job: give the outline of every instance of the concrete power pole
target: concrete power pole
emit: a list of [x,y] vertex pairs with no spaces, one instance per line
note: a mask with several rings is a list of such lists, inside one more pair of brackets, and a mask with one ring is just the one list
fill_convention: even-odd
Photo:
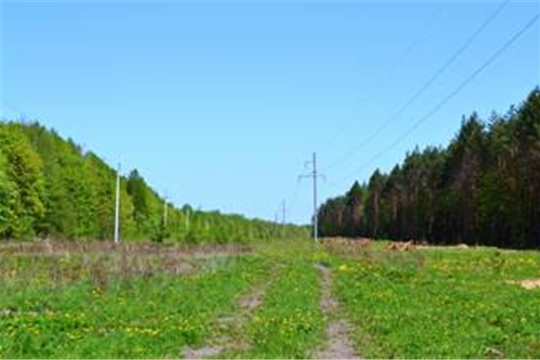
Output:
[[279,211],[276,211],[274,215],[275,215],[274,227],[275,237],[278,238],[279,232]]
[[185,215],[185,225],[186,235],[189,232],[190,228],[190,212],[189,208],[186,208]]
[[314,203],[313,226],[314,240],[318,242],[318,201],[317,197],[318,193],[317,184],[318,177],[317,168],[317,160],[316,153],[313,153],[313,175],[312,173],[313,179],[313,199]]
[[281,221],[281,234],[284,239],[286,236],[286,210],[287,212],[286,205],[286,201],[283,201],[281,205],[282,218]]
[[168,198],[167,194],[165,194],[164,199],[163,220],[165,229],[167,227],[168,217]]
[[285,226],[286,224],[286,202],[284,201],[283,200],[281,208],[282,212],[282,225]]
[[119,235],[120,229],[120,172],[121,166],[119,163],[117,171],[116,186],[116,190],[115,211],[115,216],[114,237],[114,243],[119,243],[120,239],[120,233]]
[[324,175],[319,174],[317,168],[317,157],[316,153],[313,153],[312,160],[306,163],[312,167],[310,173],[301,175],[298,179],[308,178],[312,178],[313,182],[313,216],[312,221],[313,225],[313,237],[315,241],[318,241],[318,181],[319,177],[324,177]]
[[167,193],[164,194],[163,203],[163,210],[162,225],[161,240],[159,241],[163,241],[167,239],[168,235],[167,227],[168,225],[168,204],[168,197]]

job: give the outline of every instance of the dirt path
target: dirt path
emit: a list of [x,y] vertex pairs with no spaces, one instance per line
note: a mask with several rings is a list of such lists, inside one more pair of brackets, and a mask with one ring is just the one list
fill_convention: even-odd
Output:
[[247,321],[253,314],[257,308],[261,305],[269,283],[266,282],[257,286],[254,291],[243,297],[238,300],[237,305],[238,309],[236,313],[221,317],[215,321],[214,326],[221,335],[211,340],[203,347],[196,349],[187,348],[182,352],[182,356],[187,359],[201,359],[211,357],[218,357],[226,351],[247,349],[249,345],[232,335],[241,335],[243,327]]
[[327,342],[324,348],[314,354],[314,358],[319,359],[360,359],[355,353],[350,341],[349,336],[352,330],[349,324],[343,320],[336,317],[336,313],[339,305],[332,294],[332,277],[330,268],[321,264],[317,266],[321,274],[322,281],[321,282],[322,288],[321,303],[321,307],[328,320],[328,325],[326,331],[326,336]]

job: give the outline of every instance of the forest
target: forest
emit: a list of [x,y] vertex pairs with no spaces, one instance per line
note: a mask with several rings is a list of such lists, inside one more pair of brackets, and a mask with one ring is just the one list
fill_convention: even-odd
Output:
[[531,92],[523,103],[510,109],[506,115],[493,114],[486,122],[475,113],[464,119],[458,133],[445,148],[429,147],[422,150],[417,149],[407,154],[403,162],[386,174],[377,169],[365,184],[355,182],[345,195],[330,199],[321,207],[319,214],[319,232],[325,236],[340,236],[382,238],[404,241],[412,240],[423,241],[433,244],[460,244],[493,246],[519,249],[540,247],[540,91],[538,87]]
[[[93,152],[85,152],[71,139],[67,140],[36,122],[5,122],[0,122],[0,239],[31,239],[36,238],[98,240],[112,239],[114,230],[116,172]],[[188,205],[178,208],[161,198],[147,183],[137,170],[132,170],[127,177],[121,176],[120,208],[121,238],[125,240],[148,240],[186,243],[227,242],[248,242],[267,239],[305,237],[309,235],[308,228],[292,225],[278,226],[274,223],[256,219],[248,219],[242,216],[196,210]]]

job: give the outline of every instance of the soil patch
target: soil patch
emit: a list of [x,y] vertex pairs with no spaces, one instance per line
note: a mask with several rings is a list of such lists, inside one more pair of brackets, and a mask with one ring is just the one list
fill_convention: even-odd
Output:
[[264,295],[266,291],[266,285],[258,288],[252,293],[240,299],[238,303],[240,308],[250,313],[255,309],[259,307],[262,303]]
[[214,326],[222,335],[209,341],[207,346],[197,349],[186,348],[182,354],[185,359],[200,359],[210,357],[219,357],[225,350],[236,349],[247,349],[249,345],[238,340],[232,338],[231,334],[241,334],[243,326],[246,322],[253,314],[256,309],[262,304],[265,293],[269,283],[265,283],[256,287],[254,291],[242,297],[238,301],[238,310],[234,316],[229,315],[220,317],[215,321]]
[[540,288],[540,279],[533,279],[533,280],[513,281],[511,281],[507,282],[514,285],[518,285],[525,289],[530,290],[532,290]]
[[217,356],[221,353],[223,349],[220,347],[202,347],[204,348],[196,349],[186,349],[183,353],[184,358],[189,359],[202,359],[204,358]]
[[327,345],[313,356],[317,359],[360,359],[356,355],[350,341],[349,336],[352,330],[349,324],[343,320],[335,317],[339,304],[332,294],[332,281],[331,270],[326,266],[322,265],[318,265],[322,280],[321,283],[322,288],[321,301],[321,307],[325,315],[329,320],[326,332]]

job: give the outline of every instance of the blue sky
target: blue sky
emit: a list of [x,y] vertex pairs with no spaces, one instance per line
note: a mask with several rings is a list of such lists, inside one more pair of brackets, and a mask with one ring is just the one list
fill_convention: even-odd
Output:
[[[498,2],[141,2],[2,2],[2,65],[1,116],[6,119],[36,119],[102,156],[111,165],[121,162],[124,172],[137,167],[156,190],[167,195],[178,205],[189,203],[196,207],[272,219],[282,200],[287,200],[290,220],[300,223],[308,222],[311,214],[311,183],[296,181],[315,150],[328,181],[321,183],[320,199],[345,192],[355,178],[365,182],[376,167],[387,170],[403,159],[405,152],[419,146],[446,144],[457,132],[463,115],[476,111],[485,119],[492,111],[505,112],[511,104],[518,104],[540,81],[540,26],[537,22],[470,83],[417,129],[369,164],[365,163],[406,133],[414,123],[450,94],[540,10],[540,2],[509,2],[471,44],[400,116],[392,116],[466,42],[482,23],[502,5]],[[327,168],[369,138],[374,131],[395,117],[379,136],[337,165]]]

